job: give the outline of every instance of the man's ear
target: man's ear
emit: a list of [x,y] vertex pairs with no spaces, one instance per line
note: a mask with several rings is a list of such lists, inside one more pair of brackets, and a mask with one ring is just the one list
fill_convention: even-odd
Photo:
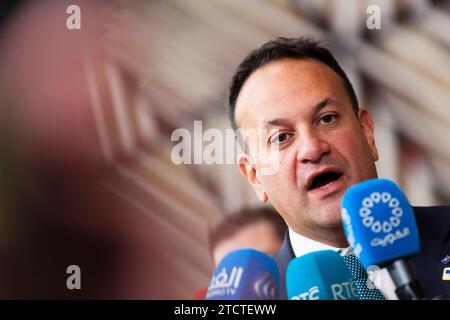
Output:
[[247,178],[248,181],[253,188],[259,200],[264,203],[268,201],[268,197],[264,190],[259,177],[258,170],[255,163],[251,159],[249,155],[245,153],[238,155],[238,163],[239,169],[242,175]]
[[360,108],[358,112],[358,117],[364,134],[368,143],[371,153],[371,155],[374,161],[377,161],[379,157],[377,149],[375,144],[374,133],[375,125],[372,117],[368,110],[363,108]]

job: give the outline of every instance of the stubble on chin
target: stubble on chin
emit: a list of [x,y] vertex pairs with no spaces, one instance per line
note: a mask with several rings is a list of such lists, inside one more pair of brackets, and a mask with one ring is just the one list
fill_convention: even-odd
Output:
[[333,202],[326,205],[318,206],[313,214],[312,218],[314,222],[318,227],[327,228],[334,228],[342,226],[342,223],[340,209],[340,202],[341,197],[337,197],[339,198],[333,199]]

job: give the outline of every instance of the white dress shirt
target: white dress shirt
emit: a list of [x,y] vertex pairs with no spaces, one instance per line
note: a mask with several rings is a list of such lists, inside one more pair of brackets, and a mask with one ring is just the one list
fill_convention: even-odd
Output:
[[[288,230],[291,244],[293,250],[296,257],[299,257],[304,255],[315,251],[326,250],[330,250],[337,251],[348,252],[349,248],[339,248],[327,245],[317,241],[310,239],[299,234],[295,232],[289,228]],[[369,278],[382,293],[387,300],[399,300],[395,292],[395,286],[393,281],[389,273],[386,268],[382,268],[368,273]]]

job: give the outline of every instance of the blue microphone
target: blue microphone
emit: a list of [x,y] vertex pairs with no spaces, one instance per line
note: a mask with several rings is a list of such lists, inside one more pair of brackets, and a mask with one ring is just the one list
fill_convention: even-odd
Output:
[[420,249],[418,230],[413,210],[406,197],[394,182],[384,179],[371,179],[353,186],[347,190],[343,197],[341,210],[344,229],[347,239],[355,254],[366,268],[372,265],[386,266],[397,288],[396,293],[401,300],[422,299],[424,295],[420,284],[416,278],[408,260],[410,256],[418,253]]
[[336,252],[329,250],[325,250],[310,253],[294,259],[288,265],[286,275],[286,285],[287,295],[289,300],[359,300],[358,293],[351,274],[346,264],[341,256]]
[[206,300],[274,300],[278,298],[279,286],[279,272],[276,264],[273,258],[262,252],[251,249],[240,249],[227,254],[218,265],[213,274],[209,284],[206,296]]

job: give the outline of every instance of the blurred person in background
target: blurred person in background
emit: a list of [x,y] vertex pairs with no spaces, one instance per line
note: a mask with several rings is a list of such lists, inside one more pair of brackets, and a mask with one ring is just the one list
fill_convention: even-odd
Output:
[[286,230],[286,225],[283,220],[272,207],[257,207],[255,208],[244,208],[227,216],[209,232],[209,245],[215,267],[222,260],[224,256],[233,251],[244,248],[251,248],[265,253],[271,256],[275,254],[279,249],[283,241]]
[[[208,237],[209,248],[213,262],[215,268],[227,254],[235,250],[247,248],[258,250],[272,256],[280,249],[287,227],[280,215],[271,207],[256,207],[252,208],[243,208],[226,216],[219,223],[209,230]],[[207,292],[207,286],[197,290],[193,296],[193,300],[204,300]]]
[[[241,209],[224,217],[225,218],[209,230],[208,238],[209,247],[213,262],[215,268],[227,254],[238,249],[251,248],[265,253],[272,256],[278,251],[282,244],[287,227],[285,223],[278,213],[271,207],[258,207]],[[193,295],[193,300],[204,300],[208,289],[204,287],[197,290]]]

